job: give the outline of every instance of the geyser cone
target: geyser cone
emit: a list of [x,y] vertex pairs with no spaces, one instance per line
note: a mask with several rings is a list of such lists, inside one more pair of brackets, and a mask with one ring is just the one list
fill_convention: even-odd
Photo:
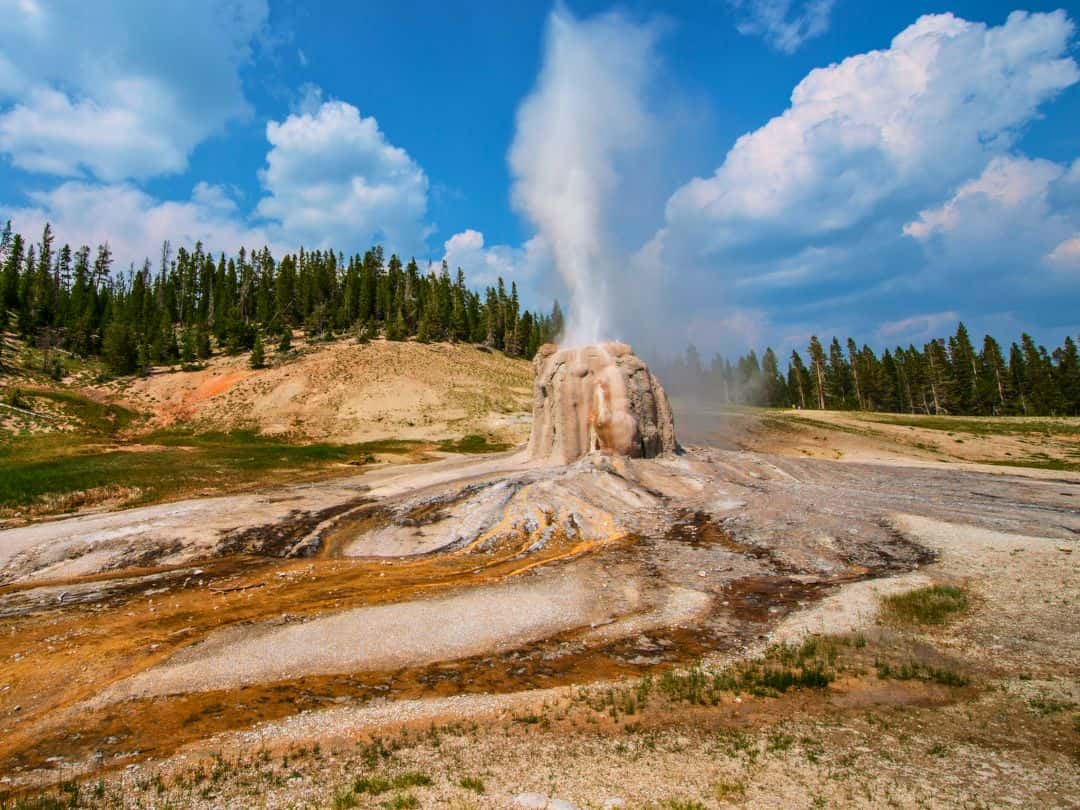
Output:
[[637,458],[650,458],[675,452],[677,448],[672,412],[664,390],[645,364],[625,343],[605,343],[562,350],[549,343],[540,348],[534,361],[535,376],[533,422],[528,451],[532,458],[558,464],[568,464],[591,452],[605,452]]

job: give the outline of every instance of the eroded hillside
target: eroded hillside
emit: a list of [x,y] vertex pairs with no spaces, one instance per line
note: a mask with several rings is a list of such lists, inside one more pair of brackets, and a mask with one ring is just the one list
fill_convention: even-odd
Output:
[[267,369],[251,370],[247,355],[213,358],[201,371],[159,371],[145,378],[107,385],[106,393],[151,416],[152,424],[163,427],[184,424],[200,429],[226,430],[253,428],[265,434],[288,434],[307,440],[349,443],[389,438],[427,440],[478,434],[515,444],[527,437],[532,381],[530,364],[484,348],[461,344],[376,341],[360,344],[352,340],[306,345],[297,340],[297,348],[283,356],[271,356]]

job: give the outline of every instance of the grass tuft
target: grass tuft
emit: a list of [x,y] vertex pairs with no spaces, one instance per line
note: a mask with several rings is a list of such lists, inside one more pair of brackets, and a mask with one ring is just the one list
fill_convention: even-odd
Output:
[[879,658],[876,663],[877,674],[880,679],[907,680],[915,680],[930,683],[935,683],[952,687],[962,687],[968,685],[970,681],[967,676],[948,667],[936,667],[915,661],[910,661],[900,664],[895,664]]
[[954,614],[965,610],[968,605],[968,597],[964,590],[955,586],[941,585],[934,585],[887,597],[883,601],[882,617],[897,624],[942,625]]
[[386,810],[413,810],[420,806],[419,799],[414,795],[410,793],[404,794],[399,793],[388,800],[384,801],[381,806]]
[[482,794],[485,793],[485,784],[482,779],[478,777],[466,776],[459,781],[459,786],[464,789],[472,791],[478,794]]

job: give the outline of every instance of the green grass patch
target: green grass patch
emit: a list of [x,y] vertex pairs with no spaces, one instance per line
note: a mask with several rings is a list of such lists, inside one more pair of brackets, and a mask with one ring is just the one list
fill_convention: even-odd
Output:
[[930,625],[942,625],[954,614],[965,610],[968,605],[968,597],[964,590],[955,586],[935,585],[914,590],[901,594],[884,597],[882,614],[886,620],[901,624]]
[[500,452],[510,449],[511,445],[505,443],[492,441],[488,437],[474,434],[455,440],[445,440],[439,444],[439,450],[444,452],[465,453],[491,453]]
[[131,426],[139,417],[139,413],[112,403],[102,403],[73,391],[39,388],[29,388],[9,387],[0,392],[0,401],[27,410],[45,414],[44,418],[50,418],[55,413],[43,411],[39,401],[44,400],[57,405],[62,413],[75,422],[80,430],[94,434],[111,436]]
[[311,473],[331,466],[346,465],[361,466],[374,461],[374,453],[406,453],[419,446],[414,442],[387,440],[344,445],[323,443],[295,444],[281,438],[264,436],[252,431],[201,433],[165,429],[104,446],[89,436],[57,433],[34,437],[17,437],[0,444],[0,511],[38,506],[71,493],[122,488],[139,491],[131,504],[161,501],[196,490],[233,491],[288,471]]

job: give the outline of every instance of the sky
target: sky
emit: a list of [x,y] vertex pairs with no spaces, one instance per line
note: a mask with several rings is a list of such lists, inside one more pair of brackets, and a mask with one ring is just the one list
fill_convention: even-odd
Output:
[[377,242],[405,256],[462,267],[475,284],[516,281],[526,304],[546,311],[557,296],[570,315],[570,342],[615,338],[658,352],[693,343],[704,353],[803,347],[811,334],[852,336],[877,348],[944,335],[962,318],[971,331],[1012,339],[1025,329],[1050,346],[1080,332],[1080,4],[929,1],[872,5],[852,0],[695,0],[691,2],[324,2],[317,5],[273,0],[190,0],[184,3],[0,0],[0,217],[35,239],[46,220],[72,245],[108,241],[122,265],[159,255],[162,240],[226,251],[268,245],[277,253],[321,246],[356,253]]

